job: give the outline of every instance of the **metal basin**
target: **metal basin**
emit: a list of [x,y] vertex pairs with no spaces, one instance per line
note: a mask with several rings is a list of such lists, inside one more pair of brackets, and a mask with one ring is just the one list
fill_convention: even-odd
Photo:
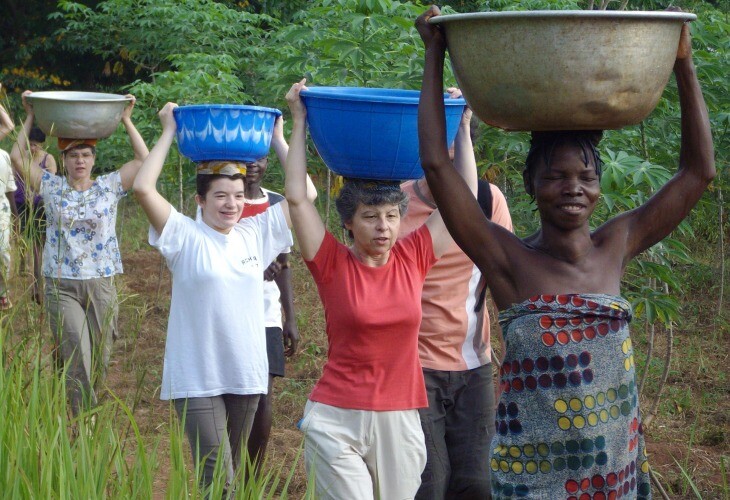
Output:
[[465,99],[480,119],[493,126],[515,131],[544,130],[615,129],[639,123],[654,109],[668,81],[675,60],[682,24],[697,17],[693,14],[674,12],[602,11],[526,11],[522,12],[494,12],[437,16],[430,21],[444,27],[454,73]]
[[31,93],[28,97],[34,109],[36,124],[49,136],[77,139],[97,139],[109,137],[116,129],[121,119],[123,111],[131,99],[121,95],[102,93],[67,91],[43,91]]

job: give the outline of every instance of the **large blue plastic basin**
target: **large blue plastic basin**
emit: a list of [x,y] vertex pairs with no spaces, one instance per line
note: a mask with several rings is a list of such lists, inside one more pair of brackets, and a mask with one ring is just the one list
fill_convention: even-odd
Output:
[[210,104],[181,106],[174,110],[177,126],[177,140],[180,153],[196,162],[218,160],[253,161],[268,155],[275,119],[282,114],[276,109],[257,106]]
[[[310,134],[318,152],[329,169],[344,177],[390,180],[416,179],[423,176],[419,158],[419,147],[417,133],[417,115],[420,92],[409,90],[339,87],[312,87],[301,94],[306,107]],[[447,130],[447,140],[450,145],[455,138],[465,103],[464,99],[451,99],[445,94]]]

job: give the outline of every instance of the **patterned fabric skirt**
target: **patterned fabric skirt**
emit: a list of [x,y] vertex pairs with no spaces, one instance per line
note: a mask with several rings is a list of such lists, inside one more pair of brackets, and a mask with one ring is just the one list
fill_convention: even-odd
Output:
[[501,394],[496,415],[496,431],[491,450],[492,489],[494,498],[585,499],[651,498],[651,490],[638,404],[633,352],[628,325],[631,319],[631,305],[621,297],[591,294],[536,296],[499,314],[505,342],[505,358],[500,372]]

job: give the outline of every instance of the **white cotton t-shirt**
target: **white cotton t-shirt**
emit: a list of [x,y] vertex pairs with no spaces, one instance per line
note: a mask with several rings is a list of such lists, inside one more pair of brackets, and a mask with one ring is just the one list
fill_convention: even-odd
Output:
[[[280,299],[281,295],[279,287],[276,281],[264,281],[264,288],[265,326],[270,327],[283,328],[283,319]],[[282,195],[266,189],[262,188],[260,190],[264,193],[264,197],[252,200],[246,199],[245,202],[248,205],[264,205],[268,208],[284,199]],[[280,253],[291,253],[289,247]],[[246,210],[244,210],[244,217],[246,217]]]
[[[265,326],[267,328],[272,327],[283,328],[283,318],[280,298],[281,294],[278,284],[274,281],[268,281],[264,280],[264,304]],[[262,213],[270,207],[284,199],[282,195],[266,189],[260,188],[265,195],[261,198],[250,200],[245,198],[245,203],[246,207],[264,205],[264,207],[254,210],[255,214]],[[199,205],[196,211],[196,221],[202,221],[202,211]],[[291,249],[287,248],[280,253],[290,253]],[[247,217],[251,215],[246,215],[247,210],[244,207],[243,217]]]
[[294,243],[280,206],[275,206],[261,215],[240,220],[228,235],[219,233],[202,221],[197,222],[179,213],[173,207],[161,235],[150,227],[149,241],[165,258],[173,276],[172,292],[160,396],[162,400],[192,397],[209,397],[225,394],[266,394],[268,384],[268,367],[263,310],[263,271],[280,252]]

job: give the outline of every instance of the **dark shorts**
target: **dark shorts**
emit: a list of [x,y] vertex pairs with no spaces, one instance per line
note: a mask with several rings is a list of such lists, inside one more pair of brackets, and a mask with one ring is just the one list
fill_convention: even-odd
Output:
[[269,368],[269,374],[274,377],[285,377],[285,360],[283,338],[283,333],[281,328],[277,327],[266,327],[266,337],[267,353]]
[[35,205],[31,205],[27,203],[18,205],[18,215],[20,223],[21,234],[25,237],[34,242],[42,243],[45,234],[46,226],[45,214],[43,204],[39,203]]

